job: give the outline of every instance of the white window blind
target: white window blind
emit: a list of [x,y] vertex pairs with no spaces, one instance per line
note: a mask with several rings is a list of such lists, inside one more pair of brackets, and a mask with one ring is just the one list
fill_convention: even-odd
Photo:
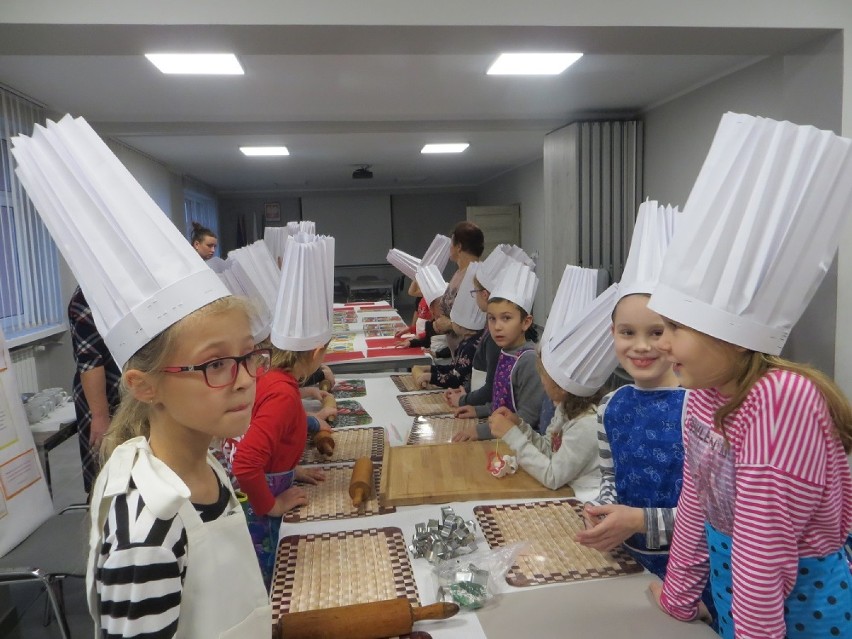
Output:
[[209,229],[218,237],[219,233],[218,213],[216,200],[191,190],[184,189],[185,224],[187,237],[191,241],[192,229],[192,222],[194,221]]
[[5,90],[0,87],[0,323],[10,348],[65,330],[66,324],[60,289],[58,253],[54,243],[16,176],[9,151],[11,138],[18,134],[31,135],[35,124],[44,122],[43,110],[38,106]]

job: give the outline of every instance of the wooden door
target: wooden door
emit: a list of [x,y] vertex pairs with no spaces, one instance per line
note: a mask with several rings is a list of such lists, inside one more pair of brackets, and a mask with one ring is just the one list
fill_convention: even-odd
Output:
[[510,244],[521,245],[520,210],[520,204],[510,204],[512,205],[488,206],[471,206],[466,209],[467,220],[476,224],[483,230],[485,241],[485,250],[483,254],[483,259],[499,244]]

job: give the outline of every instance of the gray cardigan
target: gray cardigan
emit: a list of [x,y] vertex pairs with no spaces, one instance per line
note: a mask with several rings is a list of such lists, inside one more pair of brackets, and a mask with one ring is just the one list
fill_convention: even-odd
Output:
[[[516,412],[522,419],[534,429],[538,426],[542,401],[544,390],[536,366],[535,343],[528,341],[521,346],[515,349],[504,351],[508,354],[515,354],[523,348],[533,349],[520,356],[511,373],[511,380]],[[477,424],[477,434],[479,439],[492,439],[491,433],[487,423]],[[478,417],[485,417],[491,414],[492,408],[490,400],[487,404],[476,407],[476,413]]]

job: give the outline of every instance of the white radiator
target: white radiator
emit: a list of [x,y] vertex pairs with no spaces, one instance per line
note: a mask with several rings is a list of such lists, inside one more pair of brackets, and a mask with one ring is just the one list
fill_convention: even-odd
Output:
[[36,368],[34,347],[25,347],[27,348],[16,349],[11,352],[12,369],[14,372],[18,388],[20,393],[35,393],[39,391],[38,379]]

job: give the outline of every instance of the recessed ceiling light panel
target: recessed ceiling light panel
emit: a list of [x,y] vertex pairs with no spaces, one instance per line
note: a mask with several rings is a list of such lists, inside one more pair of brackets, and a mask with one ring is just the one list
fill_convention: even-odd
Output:
[[560,74],[582,57],[583,53],[502,53],[487,71],[487,75],[556,75]]
[[469,143],[438,143],[436,144],[425,144],[421,150],[422,155],[423,154],[462,153],[469,147]]
[[203,75],[244,75],[244,70],[233,53],[216,54],[209,53],[199,54],[188,54],[180,53],[164,54],[145,54],[146,58],[151,61],[163,74]]
[[241,146],[240,151],[247,156],[289,156],[289,151],[286,146]]

